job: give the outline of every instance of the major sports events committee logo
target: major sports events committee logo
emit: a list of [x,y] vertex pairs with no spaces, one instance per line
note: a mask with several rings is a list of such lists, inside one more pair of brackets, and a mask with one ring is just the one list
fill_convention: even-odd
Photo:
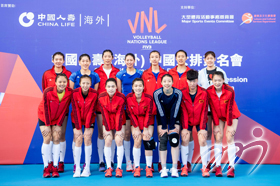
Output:
[[247,24],[251,23],[253,20],[253,15],[249,13],[246,13],[242,15],[242,20],[243,22],[239,25],[245,24],[243,23]]
[[[27,14],[27,12],[23,12],[19,17],[19,23],[24,27],[30,27],[34,22],[34,14],[32,12],[28,12]],[[28,22],[25,21],[28,20]]]

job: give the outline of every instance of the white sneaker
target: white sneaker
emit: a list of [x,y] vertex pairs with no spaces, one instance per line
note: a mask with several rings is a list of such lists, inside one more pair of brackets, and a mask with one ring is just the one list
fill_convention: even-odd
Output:
[[83,173],[82,171],[81,177],[88,177],[92,174],[91,173],[89,168],[84,168]]
[[126,172],[132,172],[133,171],[132,162],[130,161],[129,160],[126,164]]
[[180,177],[179,176],[178,171],[178,169],[171,168],[170,170],[171,176],[171,177],[176,178]]
[[73,177],[80,177],[81,175],[81,169],[80,169],[76,167],[75,173],[74,173]]
[[162,178],[167,178],[168,176],[168,169],[164,168],[160,171],[161,175]]

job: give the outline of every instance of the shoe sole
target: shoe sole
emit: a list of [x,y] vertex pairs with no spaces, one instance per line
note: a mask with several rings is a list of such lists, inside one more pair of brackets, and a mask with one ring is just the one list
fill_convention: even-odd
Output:
[[217,177],[223,177],[223,175],[221,174],[217,175],[215,176]]
[[111,178],[113,176],[105,176],[105,178]]
[[54,178],[58,178],[60,176],[51,176]]
[[43,178],[50,178],[52,176],[48,175],[50,176],[43,176]]
[[173,178],[178,178],[180,176],[176,177],[178,176],[170,176]]
[[63,173],[64,171],[65,170],[61,171],[57,171],[60,173]]
[[140,174],[139,176],[138,175],[133,177],[137,178],[140,178]]
[[188,175],[181,175],[181,177],[188,177]]
[[162,176],[164,177],[160,177],[163,178],[168,178],[168,176]]
[[146,178],[153,178],[153,176],[146,176]]
[[205,178],[209,178],[211,176],[202,176]]
[[122,176],[116,176],[116,178],[122,178]]
[[229,178],[234,178],[236,176],[226,176]]

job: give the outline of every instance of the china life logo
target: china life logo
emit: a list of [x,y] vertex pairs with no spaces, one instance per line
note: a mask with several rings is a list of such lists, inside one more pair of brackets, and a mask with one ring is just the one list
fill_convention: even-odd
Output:
[[[27,12],[23,12],[19,17],[19,23],[24,27],[30,27],[34,22],[34,14],[32,12],[28,12],[27,14]],[[25,21],[28,20],[28,22]]]
[[[148,32],[152,32],[152,31],[153,15],[154,17],[155,32],[159,34],[161,31],[165,29],[167,25],[165,24],[158,28],[158,17],[157,10],[154,10],[154,12],[152,7],[150,7],[149,12],[149,20],[147,17],[144,11],[141,11],[140,26],[140,32],[143,33],[144,33],[144,23],[145,21],[148,31]],[[139,20],[140,12],[136,12],[136,16],[134,21],[134,25],[133,25],[131,20],[129,19],[128,18],[128,23],[130,27],[132,33],[135,35]]]

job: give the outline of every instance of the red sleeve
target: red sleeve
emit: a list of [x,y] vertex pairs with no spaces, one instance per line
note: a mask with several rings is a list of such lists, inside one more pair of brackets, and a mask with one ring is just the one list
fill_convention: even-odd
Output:
[[79,130],[82,128],[81,124],[82,126],[81,121],[81,116],[79,108],[77,104],[77,100],[74,93],[73,95],[72,93],[72,100],[71,98],[72,106],[73,113],[74,115],[75,127],[78,131]]
[[42,90],[44,91],[46,87],[45,76],[45,72],[42,77]]
[[126,111],[128,115],[131,120],[131,124],[136,128],[138,125],[139,127],[138,120],[134,114],[129,103],[129,99],[127,99],[127,103],[125,104],[127,104]]
[[202,110],[200,122],[200,129],[205,129],[206,127],[207,122],[208,118],[208,101],[207,92],[204,98],[203,108]]
[[98,101],[98,102],[101,112],[102,116],[103,124],[105,127],[106,131],[110,131],[109,125],[108,122],[110,122],[109,118],[109,114],[107,110],[103,108],[102,104],[100,100],[100,97]]
[[153,112],[153,101],[151,97],[149,97],[145,98],[149,100],[147,107],[148,105],[147,110],[145,116],[144,123],[144,127],[147,128],[149,127],[149,122],[153,116],[152,114]]
[[44,91],[43,98],[44,102],[44,106],[45,122],[46,126],[50,126],[51,124],[50,111],[50,107],[48,97],[48,93],[50,89],[46,89],[48,90]]
[[183,100],[182,99],[181,106],[181,118],[182,128],[184,129],[188,129],[188,113],[187,108]]
[[87,114],[86,119],[85,126],[86,128],[90,128],[91,123],[92,119],[93,118],[95,113],[96,107],[97,93],[96,94],[95,92],[94,97],[91,103],[89,111]]
[[59,118],[58,121],[57,125],[62,126],[63,122],[67,112],[68,112],[70,103],[71,101],[72,94],[72,90],[71,88],[71,93],[68,98],[68,99],[65,103],[62,113]]
[[231,96],[228,102],[227,107],[227,125],[230,126],[232,125],[233,119],[233,107],[235,95],[234,91],[232,91],[231,94]]
[[125,104],[125,99],[121,97],[118,98],[123,100],[119,101],[121,102],[117,102],[119,103],[118,109],[116,113],[116,131],[120,131],[122,128],[123,117]]

